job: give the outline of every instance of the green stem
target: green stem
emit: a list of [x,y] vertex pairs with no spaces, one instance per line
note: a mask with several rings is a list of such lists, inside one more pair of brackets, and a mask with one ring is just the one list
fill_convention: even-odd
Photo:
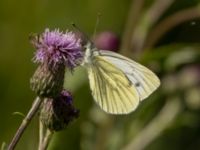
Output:
[[195,6],[195,7],[190,8],[179,11],[163,20],[157,25],[154,28],[149,34],[146,41],[145,48],[145,49],[149,49],[153,47],[159,40],[163,35],[164,35],[170,30],[176,26],[180,24],[189,20],[195,19],[200,17],[200,10],[199,6]]
[[129,144],[124,147],[123,150],[141,150],[146,149],[147,146],[154,140],[168,127],[169,127],[176,117],[181,111],[181,105],[180,100],[178,97],[174,97],[169,99],[161,110],[159,114],[143,129],[139,133],[136,137],[131,140]]
[[22,135],[32,119],[38,110],[41,104],[42,100],[40,97],[37,97],[34,102],[31,108],[26,116],[23,120],[15,135],[12,140],[10,144],[9,145],[8,150],[14,150],[14,149],[19,141]]
[[141,18],[141,19],[137,25],[132,35],[131,39],[130,39],[132,43],[131,44],[131,49],[135,52],[134,55],[136,55],[135,53],[140,53],[143,49],[145,44],[146,38],[151,28],[159,19],[167,9],[175,0],[156,0],[144,14]]
[[144,2],[144,0],[132,0],[128,15],[126,23],[124,28],[124,32],[122,37],[122,41],[120,49],[120,53],[126,56],[131,56],[132,54],[131,47],[131,43],[132,35],[135,30],[135,28],[138,22],[140,17],[141,17],[141,12],[143,8]]
[[42,141],[43,143],[44,137],[45,129],[43,124],[42,123],[40,119],[39,120],[39,139],[38,150],[40,146],[41,148]]
[[52,131],[51,133],[51,131],[47,129],[45,136],[43,139],[43,140],[38,150],[46,150],[52,137],[53,133]]

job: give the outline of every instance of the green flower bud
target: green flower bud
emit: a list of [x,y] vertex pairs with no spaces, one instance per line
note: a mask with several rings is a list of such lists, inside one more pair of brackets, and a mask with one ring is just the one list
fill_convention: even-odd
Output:
[[64,65],[60,64],[56,66],[50,67],[50,65],[45,63],[44,64],[40,64],[36,70],[30,81],[31,85],[31,89],[39,95],[39,96],[44,97],[50,97],[52,98],[58,96],[61,91],[63,87],[64,79],[65,68]]

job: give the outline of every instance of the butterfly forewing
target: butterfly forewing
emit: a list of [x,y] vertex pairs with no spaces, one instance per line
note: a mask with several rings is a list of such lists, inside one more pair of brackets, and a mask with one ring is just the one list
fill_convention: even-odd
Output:
[[114,65],[107,60],[100,56],[96,55],[97,56],[93,56],[93,60],[92,65],[89,66],[88,69],[90,85],[92,92],[92,94],[95,100],[100,107],[105,111],[109,113],[116,114],[123,114],[128,113],[134,110],[137,106],[139,102],[139,96],[137,90],[128,78],[123,72],[123,71],[119,69]]
[[[139,64],[128,58],[116,53],[109,51],[101,50],[98,54],[99,55],[103,58],[111,63],[124,73],[130,81],[135,87],[136,88],[139,95],[139,99],[142,100],[149,96],[160,84],[160,82],[158,78],[152,71],[145,67]],[[97,55],[97,53],[95,54]]]

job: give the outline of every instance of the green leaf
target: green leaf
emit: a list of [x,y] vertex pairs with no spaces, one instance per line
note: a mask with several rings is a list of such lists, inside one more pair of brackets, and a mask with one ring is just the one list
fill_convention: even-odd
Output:
[[1,150],[6,150],[7,149],[7,145],[4,141],[1,146]]
[[13,112],[12,115],[16,115],[20,116],[25,117],[25,116],[26,115],[21,112]]
[[145,64],[150,64],[153,62],[157,62],[157,63],[162,70],[163,71],[167,72],[175,70],[179,66],[191,63],[195,63],[199,61],[200,55],[200,45],[198,44],[189,44],[191,45],[185,44],[170,44],[172,45],[167,45],[159,47],[153,49],[147,50],[143,54],[141,58],[141,62]]

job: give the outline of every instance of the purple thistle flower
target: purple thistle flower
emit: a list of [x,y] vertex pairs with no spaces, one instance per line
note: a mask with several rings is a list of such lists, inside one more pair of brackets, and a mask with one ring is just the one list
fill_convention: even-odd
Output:
[[66,31],[65,33],[59,31],[59,29],[55,29],[54,31],[50,31],[49,29],[46,29],[44,33],[43,33],[38,37],[31,41],[37,50],[35,54],[34,61],[34,62],[39,63],[46,63],[50,65],[57,66],[57,64],[63,64],[71,69],[72,69],[78,65],[79,65],[83,57],[83,54],[81,50],[81,43],[80,39],[77,39],[74,33]]
[[52,131],[56,131],[63,130],[68,124],[79,116],[79,110],[76,109],[73,104],[73,101],[71,93],[65,90],[62,90],[60,94],[55,98],[45,98],[45,99],[42,105],[40,113],[40,119],[45,126]]

